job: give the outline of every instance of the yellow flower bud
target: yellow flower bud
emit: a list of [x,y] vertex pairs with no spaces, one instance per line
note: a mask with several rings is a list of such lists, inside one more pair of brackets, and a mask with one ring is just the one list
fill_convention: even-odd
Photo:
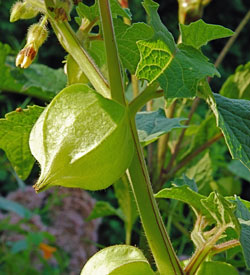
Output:
[[35,24],[31,25],[28,31],[27,36],[27,41],[26,45],[34,43],[34,48],[38,50],[39,47],[44,43],[48,36],[48,31],[46,27],[42,24],[38,23],[39,24]]
[[38,13],[38,11],[31,6],[31,5],[26,2],[21,2],[17,1],[12,7],[10,15],[10,22],[14,22],[20,19],[29,19],[35,17]]
[[22,68],[28,68],[35,58],[39,48],[45,41],[48,35],[48,32],[46,28],[43,23],[39,23],[37,24],[33,24],[29,29],[27,35],[27,42],[25,46],[18,54],[16,60],[16,66],[20,66]]

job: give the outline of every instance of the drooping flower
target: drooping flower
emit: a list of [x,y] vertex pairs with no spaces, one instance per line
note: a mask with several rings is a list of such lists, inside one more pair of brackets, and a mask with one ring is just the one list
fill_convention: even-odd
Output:
[[28,68],[35,58],[40,47],[45,41],[46,40],[48,35],[48,31],[45,25],[46,24],[42,19],[41,23],[38,23],[31,25],[28,31],[27,36],[27,42],[23,49],[18,53],[16,60],[16,66],[20,66],[22,68]]

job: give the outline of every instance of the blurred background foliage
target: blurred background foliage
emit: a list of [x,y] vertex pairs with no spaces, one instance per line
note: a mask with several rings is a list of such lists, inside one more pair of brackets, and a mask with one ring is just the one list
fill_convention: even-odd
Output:
[[[203,186],[199,188],[202,193],[207,194],[213,190],[217,190],[224,195],[228,196],[237,194],[246,200],[250,200],[250,180],[249,171],[244,170],[239,162],[231,162],[231,157],[223,140],[220,140],[191,163],[185,172],[191,177],[196,174],[196,182],[202,181]],[[72,253],[63,251],[55,253],[56,263],[48,263],[37,252],[40,243],[46,242],[57,248],[56,240],[51,233],[45,234],[39,233],[39,226],[34,228],[29,218],[23,217],[16,225],[11,225],[10,217],[0,218],[0,235],[7,230],[24,235],[25,242],[4,242],[4,238],[0,237],[0,256],[5,255],[5,266],[0,259],[0,274],[15,274],[14,269],[19,269],[23,267],[22,259],[27,259],[23,262],[29,265],[34,257],[34,252],[40,259],[42,274],[69,274],[66,265],[70,260]],[[193,247],[190,241],[189,234],[192,228],[193,216],[186,205],[175,201],[160,201],[160,206],[164,213],[168,230],[178,255],[185,259],[186,255],[191,255]],[[229,0],[225,1],[213,0],[204,10],[203,20],[208,23],[222,25],[234,31],[250,7],[250,0]],[[250,24],[248,23],[245,27],[219,67],[221,78],[216,78],[211,81],[211,85],[214,92],[218,92],[227,77],[234,73],[237,66],[247,63],[250,59],[249,42]],[[12,55],[16,55],[25,43],[25,37],[27,28],[38,19],[24,20],[9,24],[9,10],[15,1],[9,1],[0,1],[0,42],[10,44]],[[28,179],[24,182],[18,177],[5,156],[4,152],[0,149],[0,197],[6,197],[10,194],[33,184],[38,174],[39,168],[35,165]],[[97,247],[101,247],[125,242],[125,233],[122,221],[117,217],[103,217],[99,230],[99,238],[93,241]],[[56,69],[63,67],[63,61],[66,54],[60,45],[52,31],[51,30],[49,37],[38,53],[36,62]],[[26,106],[35,104],[43,106],[47,104],[43,100],[14,93],[7,92],[3,90],[0,93],[0,116],[3,117],[7,113],[19,107],[25,108]],[[176,0],[162,0],[156,2],[160,3],[159,13],[163,22],[178,40],[178,4]],[[188,138],[196,132],[196,125],[206,124],[204,129],[211,129],[206,104],[202,102],[192,120],[191,126],[187,133],[187,143],[191,142]],[[53,199],[53,194],[49,194],[47,199],[34,211],[40,216],[45,224],[49,227],[48,214],[51,208],[60,205],[60,199]],[[210,58],[211,62],[215,62],[227,39],[220,39],[210,43],[202,49],[204,54]],[[244,264],[241,256],[235,254],[241,249],[237,248],[216,257],[226,260],[239,268],[241,274],[250,274],[244,271]],[[115,209],[119,206],[112,188],[108,188],[107,190],[89,193],[97,200],[104,200],[110,203]],[[145,13],[141,6],[141,0],[130,0],[129,4],[133,17],[133,22],[146,21]],[[139,244],[141,225],[137,220],[132,235],[132,244]],[[187,101],[185,106],[179,103],[179,114],[183,117],[187,116],[192,101]],[[35,269],[26,270],[23,274],[37,274]],[[13,261],[17,262],[13,269],[3,269],[11,266]],[[4,209],[1,214],[5,215],[8,211]],[[92,5],[93,1],[83,1]],[[26,230],[21,226],[26,223]],[[161,104],[156,102],[155,106],[161,106]],[[73,26],[76,26],[73,18],[72,20]],[[71,213],[70,206],[67,211]],[[45,205],[49,202],[50,207]],[[74,270],[72,274],[77,274]],[[181,176],[180,172],[177,176]]]

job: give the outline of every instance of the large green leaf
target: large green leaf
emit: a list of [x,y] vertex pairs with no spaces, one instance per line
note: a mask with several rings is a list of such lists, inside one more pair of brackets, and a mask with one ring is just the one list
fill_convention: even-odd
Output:
[[44,108],[37,106],[29,106],[28,109],[18,109],[5,115],[5,119],[0,119],[0,148],[4,150],[7,156],[19,177],[24,180],[28,177],[35,161],[30,151],[28,142],[31,129],[42,112]]
[[227,97],[231,98],[240,99],[246,99],[250,100],[250,62],[246,63],[248,64],[238,66],[234,74],[230,76],[229,77],[224,83],[220,91],[220,94]]
[[141,274],[146,275],[153,275],[154,273],[145,257],[141,251],[137,248],[132,246],[124,245],[115,245],[101,250],[93,256],[91,257],[82,270],[81,275],[137,275]]
[[150,83],[158,81],[164,92],[165,98],[192,97],[196,96],[197,86],[200,80],[201,80],[208,76],[220,75],[215,68],[200,51],[190,46],[182,44],[176,46],[172,36],[167,29],[161,22],[160,18],[157,11],[159,5],[151,0],[146,0],[142,3],[149,17],[150,23],[154,30],[154,37],[148,41],[138,41],[137,43],[140,53],[141,58],[136,71],[136,74],[139,79],[146,79]]
[[114,19],[114,26],[118,48],[118,49],[123,66],[129,70],[133,74],[135,73],[136,67],[139,61],[140,57],[139,51],[136,42],[139,40],[143,40],[150,39],[153,35],[153,31],[151,27],[144,23],[135,23],[130,26],[126,24],[120,19]]
[[66,77],[62,69],[55,70],[44,65],[38,64],[33,64],[28,68],[24,70],[24,69],[17,68],[14,66],[14,62],[13,58],[7,58],[8,54],[10,54],[11,50],[9,46],[0,42],[0,89],[2,90],[14,92],[36,97],[43,100],[48,101],[54,97],[59,91],[65,87],[66,83]]
[[233,35],[234,32],[222,26],[218,25],[214,25],[205,23],[202,19],[200,19],[188,25],[180,24],[180,28],[182,40],[182,43],[192,46],[198,49],[202,46],[207,44],[209,41],[221,38],[227,37]]
[[202,216],[211,224],[216,224],[217,226],[222,225],[220,226],[230,227],[234,228],[237,233],[239,232],[239,225],[237,220],[234,214],[235,208],[235,204],[226,199],[222,196],[217,193],[213,192],[207,197],[199,194],[191,189],[187,185],[183,185],[178,187],[165,188],[154,195],[157,198],[169,198],[179,200],[186,203],[191,206],[197,216]]
[[218,126],[220,127],[224,135],[226,142],[231,154],[233,159],[239,159],[244,165],[250,169],[250,110],[250,101],[246,100],[236,99],[230,99],[222,96],[218,94],[213,94],[216,102],[216,106],[211,106],[216,116]]
[[137,43],[141,56],[141,58],[137,68],[136,74],[139,79],[144,79],[148,80],[150,84],[157,80],[164,91],[165,98],[183,98],[194,97],[196,94],[199,81],[208,76],[220,75],[214,66],[214,65],[208,62],[206,57],[198,50],[192,47],[182,44],[178,45],[175,52],[172,53],[162,39],[156,39],[158,40],[140,41]]
[[158,139],[158,138],[164,134],[169,132],[173,129],[178,128],[182,128],[186,126],[180,124],[181,121],[185,120],[185,118],[175,118],[169,119],[167,118],[163,109],[159,109],[158,111],[146,112],[138,112],[136,115],[136,124],[139,136],[140,142],[143,146],[145,146],[153,142]]
[[202,215],[206,217],[206,219],[212,223],[214,220],[207,209],[202,206],[201,200],[207,198],[204,196],[199,194],[186,185],[176,187],[174,186],[170,188],[165,188],[161,190],[156,194],[155,195],[156,198],[167,198],[179,200],[190,205],[194,211],[197,216],[201,214]]
[[197,273],[197,275],[205,275],[218,274],[225,275],[223,274],[233,275],[237,275],[239,274],[236,268],[228,263],[216,261],[207,261],[202,264]]
[[80,84],[74,84],[64,89],[55,97],[42,114],[33,128],[30,137],[30,144],[31,152],[41,165],[41,174],[35,186],[36,191],[40,191],[45,188],[55,185],[59,185],[67,187],[78,187],[90,190],[97,190],[106,188],[115,182],[125,171],[129,166],[133,153],[132,139],[127,116],[126,108],[116,102],[103,97],[86,85]]

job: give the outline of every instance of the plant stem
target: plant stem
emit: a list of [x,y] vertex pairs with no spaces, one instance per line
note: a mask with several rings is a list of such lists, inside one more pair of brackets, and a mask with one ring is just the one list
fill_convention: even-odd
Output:
[[159,84],[155,83],[153,83],[147,87],[135,98],[129,103],[130,111],[131,115],[134,116],[135,116],[138,111],[150,100],[154,98],[161,97],[163,94],[163,90],[157,90]]
[[[157,162],[158,167],[158,171],[157,175],[161,178],[160,172],[161,174],[164,170],[164,166],[166,155],[167,150],[168,146],[169,136],[170,138],[170,132],[159,138],[158,145],[158,164]],[[165,110],[167,117],[168,118],[173,118],[177,102],[177,100],[174,100],[174,101],[169,108]]]
[[218,228],[217,228],[216,232],[212,238],[204,243],[203,246],[198,248],[188,264],[185,268],[185,274],[188,275],[194,275],[200,266],[204,261],[211,251],[220,237],[222,235],[226,228],[223,226]]
[[82,46],[76,35],[70,26],[67,22],[57,22],[50,17],[49,20],[51,24],[58,39],[67,52],[72,56],[84,73],[85,73],[89,80],[96,90],[98,92],[105,97],[110,98],[111,96],[109,86],[96,65],[94,63],[92,59]]
[[107,61],[111,94],[112,99],[115,100],[124,105],[127,105],[125,100],[123,83],[120,64],[118,54],[116,42],[115,38],[113,25],[111,13],[109,2],[109,0],[98,0],[99,5],[103,32],[106,52]]
[[[139,140],[135,123],[135,116],[137,108],[133,108],[133,114],[129,113],[130,120],[129,121],[134,143],[135,153],[131,164],[129,168],[129,173],[131,186],[141,218],[144,229],[153,255],[161,275],[183,274],[180,264],[176,256],[166,232],[165,227],[161,218],[159,210],[155,201],[147,170]],[[111,14],[108,0],[99,0],[99,5],[101,13],[101,19],[104,33],[104,37],[106,52],[109,53],[108,62],[110,82],[112,98],[125,105],[123,84],[114,34],[112,24]],[[135,106],[140,106],[141,100],[137,100]]]
[[131,164],[129,168],[129,172],[132,184],[132,188],[135,198],[141,219],[146,236],[153,255],[158,269],[161,275],[183,274],[180,264],[176,256],[162,220],[161,216],[154,197],[153,192],[148,173],[144,159],[142,150],[140,145],[134,118],[131,118],[131,128],[133,136],[135,148],[135,153]]
[[230,37],[230,38],[226,44],[216,60],[214,65],[217,67],[221,64],[225,56],[226,55],[233,44],[244,27],[250,19],[250,10],[249,10],[236,29],[234,35]]
[[132,73],[131,78],[132,85],[133,91],[133,97],[136,98],[139,94],[139,85],[138,80],[135,74],[134,76]]
[[234,239],[229,241],[228,241],[214,246],[211,252],[212,255],[214,255],[222,252],[234,247],[242,245],[241,244],[239,240]]

